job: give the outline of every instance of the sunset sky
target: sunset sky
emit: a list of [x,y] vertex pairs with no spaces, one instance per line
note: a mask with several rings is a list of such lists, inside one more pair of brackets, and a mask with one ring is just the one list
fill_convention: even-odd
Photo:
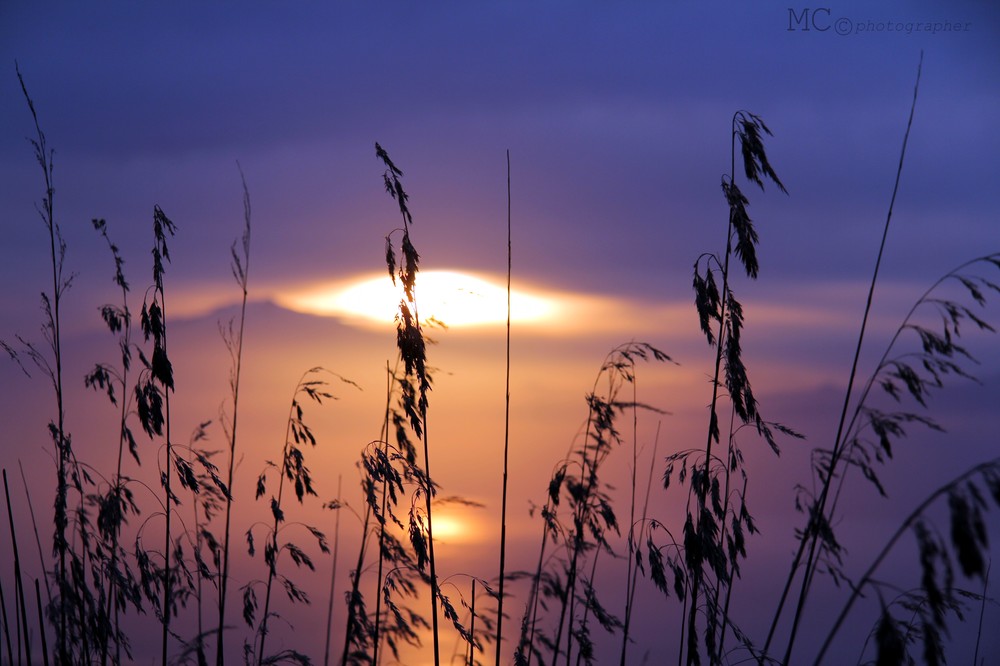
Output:
[[[733,282],[746,311],[745,355],[763,413],[806,434],[806,443],[787,441],[780,459],[748,439],[749,497],[765,534],[749,542],[750,562],[733,603],[748,632],[762,642],[802,519],[793,509],[795,483],[809,484],[809,449],[832,440],[892,189],[921,54],[923,61],[918,100],[860,374],[867,377],[903,315],[933,280],[965,260],[1000,250],[995,181],[1000,140],[1000,12],[989,2],[839,2],[801,23],[803,8],[786,2],[631,2],[99,2],[0,3],[0,339],[42,342],[39,294],[52,289],[46,233],[35,209],[45,190],[28,138],[35,131],[14,70],[18,62],[55,159],[55,214],[67,244],[66,271],[74,276],[63,314],[70,429],[78,457],[110,473],[116,410],[82,385],[84,372],[116,355],[97,308],[116,298],[112,257],[89,221],[102,217],[124,257],[135,312],[151,279],[152,211],[156,204],[178,225],[165,277],[177,384],[175,423],[183,437],[227,402],[228,358],[217,328],[236,313],[240,295],[229,269],[230,246],[243,230],[241,168],[253,203],[250,288],[235,535],[269,512],[253,499],[253,482],[266,460],[279,456],[291,392],[303,371],[321,365],[363,388],[332,380],[339,401],[309,411],[321,443],[309,456],[321,499],[289,511],[333,534],[333,514],[318,507],[335,496],[339,476],[349,505],[361,509],[356,460],[381,427],[386,365],[395,359],[394,296],[384,264],[384,236],[400,225],[398,210],[384,190],[376,140],[403,171],[424,278],[418,293],[449,329],[433,329],[428,361],[437,370],[429,420],[433,474],[444,496],[463,495],[484,508],[443,507],[439,575],[468,590],[467,574],[497,576],[504,403],[504,332],[507,249],[507,150],[510,155],[512,267],[510,568],[533,567],[542,526],[528,509],[544,501],[548,478],[586,421],[585,397],[608,350],[630,340],[648,341],[678,362],[639,368],[638,399],[669,413],[642,415],[638,430],[640,491],[651,466],[659,517],[677,521],[685,490],[662,491],[663,456],[704,444],[712,355],[698,327],[691,289],[691,268],[699,254],[724,251],[727,210],[719,181],[730,169],[730,122],[740,108],[757,113],[773,132],[767,154],[789,193],[739,182],[759,233],[760,278]],[[903,517],[932,490],[972,464],[997,453],[996,395],[1000,395],[999,340],[970,332],[966,346],[980,361],[980,385],[953,382],[931,409],[949,433],[914,436],[885,471],[888,502],[855,477],[841,515],[853,573],[861,572]],[[46,425],[55,409],[45,380],[0,363],[0,461],[12,479],[12,502],[38,575],[18,461],[25,467],[45,551],[54,476]],[[312,611],[284,607],[295,629],[275,628],[274,647],[297,645],[321,664],[331,560],[324,557],[315,575],[300,574],[314,596]],[[647,592],[632,655],[655,662],[676,654],[676,603]],[[804,660],[845,598],[841,589],[812,599],[815,627],[801,645]],[[359,525],[343,512],[337,606],[357,549]],[[844,652],[853,664],[876,617],[874,601],[847,631]],[[632,451],[623,449],[605,473],[625,501]],[[504,635],[514,641],[525,601],[515,587]],[[239,584],[265,571],[260,557],[248,559],[240,542]],[[154,446],[144,440],[143,467],[128,473],[153,479]],[[0,560],[6,587],[11,556],[4,540]],[[403,664],[428,664],[426,651],[402,657]],[[344,627],[336,619],[332,651],[338,655]],[[212,425],[209,443],[222,449],[225,435]],[[984,636],[987,648],[1000,653],[995,632]],[[985,616],[995,627],[1000,614],[994,603]],[[621,611],[613,582],[608,607]],[[995,301],[984,316],[1000,323]],[[235,595],[232,622],[242,626]]]

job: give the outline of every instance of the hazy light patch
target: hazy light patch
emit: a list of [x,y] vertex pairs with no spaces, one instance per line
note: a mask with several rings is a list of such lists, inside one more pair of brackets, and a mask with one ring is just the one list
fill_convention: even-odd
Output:
[[[484,535],[480,525],[481,515],[476,515],[476,511],[482,509],[482,505],[474,503],[468,506],[463,505],[466,500],[461,500],[457,498],[447,498],[435,503],[433,511],[433,529],[434,539],[436,543],[455,545],[463,545],[484,542]],[[426,535],[426,516],[422,516],[423,530]]]
[[[457,271],[420,271],[417,278],[416,293],[421,320],[436,319],[450,327],[471,326],[491,326],[505,324],[507,316],[507,288],[488,278]],[[393,322],[404,294],[399,280],[394,285],[386,274],[305,289],[297,293],[277,295],[278,303],[293,310],[312,314],[341,316],[380,325]],[[549,295],[513,289],[511,293],[511,320],[520,324],[542,324],[562,317],[563,306]]]
[[474,522],[470,517],[453,512],[448,512],[436,508],[433,517],[433,528],[435,541],[439,540],[443,543],[456,544],[472,543],[480,541],[481,535]]
[[744,305],[745,316],[749,326],[790,331],[811,331],[816,330],[849,331],[860,325],[847,315],[852,313],[849,308],[810,306],[789,306],[775,303],[751,301]]
[[[651,342],[689,344],[704,340],[692,301],[669,298],[659,300],[641,296],[590,294],[515,283],[511,296],[512,324],[523,334],[546,337],[563,336],[579,338],[612,336],[647,339]],[[777,292],[764,299],[749,297],[743,301],[749,328],[794,339],[803,336],[852,334],[859,324],[860,312],[855,284],[820,284],[807,285],[812,298],[796,300],[790,297],[807,288],[800,285],[777,285]],[[281,306],[294,311],[319,316],[335,316],[356,327],[383,329],[393,325],[403,293],[401,284],[394,285],[385,273],[371,273],[344,280],[266,288],[268,297]],[[483,332],[502,330],[506,321],[507,303],[505,276],[449,270],[431,270],[418,273],[416,290],[421,322],[435,319],[450,327]],[[870,322],[870,331],[894,330],[900,316],[879,311]],[[904,289],[887,284],[885,301]]]
[[178,284],[167,286],[167,293],[169,309],[168,314],[172,317],[187,319],[191,319],[207,315],[216,311],[239,303],[239,295],[238,288],[227,284],[221,285],[206,283],[201,283],[196,285]]

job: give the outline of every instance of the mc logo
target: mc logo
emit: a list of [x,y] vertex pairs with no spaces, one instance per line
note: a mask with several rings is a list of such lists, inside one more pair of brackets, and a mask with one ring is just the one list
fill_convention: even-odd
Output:
[[[813,30],[824,32],[831,28],[831,8],[818,8],[814,9],[806,8],[802,8],[801,13],[797,15],[794,8],[788,8],[788,17],[789,19],[787,31],[808,31]],[[823,15],[818,21],[816,17]]]

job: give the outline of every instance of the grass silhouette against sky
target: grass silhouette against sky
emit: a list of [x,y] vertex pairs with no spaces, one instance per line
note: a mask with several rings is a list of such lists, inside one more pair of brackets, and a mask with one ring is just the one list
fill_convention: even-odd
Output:
[[[998,15],[978,4],[848,5],[831,10],[854,25],[952,21],[970,24],[964,31],[802,31],[785,6],[721,3],[698,7],[510,4],[504,6],[294,5],[140,7],[124,3],[0,7],[0,60],[9,63],[0,109],[4,228],[0,338],[39,338],[38,294],[49,285],[45,234],[34,207],[44,192],[26,137],[33,129],[12,64],[18,59],[54,156],[55,214],[67,244],[66,272],[74,281],[62,305],[68,426],[80,456],[97,469],[114,470],[117,447],[92,444],[115,439],[117,413],[81,382],[94,363],[116,357],[97,308],[117,297],[106,243],[90,224],[101,217],[122,255],[137,310],[148,282],[153,205],[161,206],[177,226],[167,269],[176,442],[218,414],[229,393],[229,358],[216,326],[238,313],[242,294],[230,275],[230,245],[243,231],[241,166],[253,204],[253,271],[249,288],[236,478],[235,535],[271,511],[248,497],[257,473],[282,440],[288,399],[303,371],[321,364],[365,389],[333,388],[339,399],[311,415],[320,445],[308,454],[321,502],[335,499],[338,474],[360,510],[355,462],[383,423],[386,364],[395,358],[391,300],[384,325],[312,303],[307,297],[385,276],[383,237],[400,223],[386,197],[371,146],[377,139],[404,169],[423,269],[470,273],[503,288],[506,266],[506,149],[511,153],[515,310],[512,345],[509,570],[533,570],[548,479],[588,416],[584,395],[608,350],[628,340],[647,340],[681,364],[638,368],[639,399],[670,414],[640,419],[640,484],[651,463],[659,521],[683,514],[659,488],[664,457],[702,439],[713,355],[701,336],[690,287],[694,258],[718,244],[726,209],[718,179],[729,170],[729,124],[735,109],[749,109],[767,119],[767,152],[790,196],[744,187],[760,239],[760,278],[736,286],[747,317],[743,351],[766,414],[808,436],[775,459],[752,443],[749,499],[763,535],[748,540],[749,558],[733,604],[751,636],[764,637],[793,548],[795,484],[808,480],[809,450],[832,439],[896,167],[919,53],[924,52],[921,90],[861,367],[870,371],[902,316],[928,285],[960,262],[998,249],[991,179],[1000,137],[993,119],[1000,99]],[[439,575],[495,576],[504,408],[503,298],[490,324],[432,329],[434,476],[444,496],[462,496],[485,507],[448,503],[434,513]],[[934,414],[949,433],[913,436],[882,474],[890,502],[855,478],[842,498],[843,534],[857,574],[928,491],[997,451],[993,410],[1000,379],[996,338],[971,335],[982,385],[958,382],[934,401]],[[45,553],[53,455],[45,426],[53,411],[45,384],[8,363],[2,371],[3,466],[8,469],[23,561],[38,569],[17,463],[24,465]],[[276,650],[296,645],[319,658],[330,559],[317,556],[312,610],[293,609],[268,638]],[[677,654],[657,622],[667,607],[654,593],[638,594],[634,659]],[[262,573],[239,541],[231,589]],[[876,618],[870,610],[844,629],[856,656]],[[814,609],[828,626],[847,593],[825,588]],[[299,516],[332,534],[333,514],[316,502]],[[359,526],[342,511],[343,553],[356,553]],[[512,642],[526,600],[510,598],[504,636]],[[518,320],[518,293],[535,298],[546,315]],[[629,455],[608,460],[608,478],[630,479]],[[229,448],[218,422],[208,430],[208,449]],[[140,438],[144,473],[150,474],[155,447]],[[239,600],[230,596],[232,622],[239,623]],[[618,658],[614,640],[600,662]],[[469,579],[450,579],[468,595]],[[349,580],[341,557],[340,591]],[[656,430],[659,461],[650,461]],[[475,303],[484,287],[469,283]]]

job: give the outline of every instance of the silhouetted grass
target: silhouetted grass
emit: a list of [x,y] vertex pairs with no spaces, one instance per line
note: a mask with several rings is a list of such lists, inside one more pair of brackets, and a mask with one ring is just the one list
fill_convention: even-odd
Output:
[[[240,174],[243,187],[244,229],[239,245],[234,241],[231,250],[231,266],[234,277],[241,290],[240,312],[238,326],[234,327],[232,319],[227,328],[220,328],[231,359],[230,385],[232,396],[232,409],[228,424],[223,420],[229,442],[229,456],[227,470],[227,486],[232,493],[236,457],[238,413],[242,369],[243,347],[248,293],[251,229],[251,209],[249,191],[241,169]],[[231,495],[226,498],[225,509],[225,523],[222,536],[221,566],[218,578],[218,633],[216,649],[216,666],[223,666],[225,662],[224,651],[224,632],[226,625],[226,610],[229,575],[232,502]]]
[[[622,666],[637,658],[633,646],[640,577],[674,604],[676,626],[661,626],[676,640],[678,664],[790,663],[817,573],[850,587],[846,601],[815,658],[825,660],[844,623],[864,595],[878,602],[878,617],[861,651],[874,647],[877,663],[944,662],[949,623],[976,603],[982,635],[991,558],[988,532],[990,503],[1000,505],[1000,458],[984,461],[939,486],[903,520],[862,576],[851,579],[836,528],[845,479],[852,468],[885,495],[880,470],[912,427],[943,430],[923,409],[951,377],[971,379],[976,360],[960,340],[965,329],[995,330],[982,309],[999,289],[1000,254],[985,254],[945,274],[915,301],[868,377],[853,391],[896,192],[890,206],[834,443],[814,450],[810,479],[787,481],[805,518],[784,590],[763,644],[745,631],[731,601],[757,527],[746,500],[753,488],[744,440],[759,439],[766,457],[778,452],[777,436],[802,436],[762,416],[743,356],[745,310],[734,294],[741,272],[751,281],[759,275],[758,236],[738,181],[737,153],[745,181],[786,191],[764,149],[771,131],[755,113],[740,110],[732,117],[730,169],[721,184],[728,211],[725,250],[700,255],[694,265],[695,314],[712,351],[706,439],[690,445],[665,437],[671,450],[660,459],[660,426],[654,443],[640,439],[640,415],[665,413],[637,389],[638,362],[671,363],[675,360],[651,344],[632,341],[611,349],[585,399],[586,425],[554,468],[540,513],[542,532],[536,568],[529,572],[507,572],[506,543],[510,400],[510,226],[508,162],[508,285],[507,372],[499,575],[494,581],[469,571],[440,576],[433,527],[434,509],[457,498],[444,497],[430,471],[428,337],[418,310],[420,257],[411,239],[412,216],[400,169],[376,143],[385,188],[398,205],[403,225],[386,236],[386,269],[403,290],[396,321],[396,368],[386,367],[386,404],[379,434],[359,455],[360,502],[337,488],[335,542],[344,508],[358,516],[359,548],[344,597],[342,663],[377,666],[399,661],[403,645],[417,646],[430,631],[434,664],[441,664],[441,640],[455,638],[454,660],[479,665],[485,643],[495,641],[494,663],[502,662],[504,603],[525,604],[513,663],[590,664],[597,660],[597,626],[621,643],[614,656]],[[52,636],[54,664],[124,663],[134,658],[130,624],[146,613],[158,622],[160,662],[207,664],[214,640],[216,665],[235,661],[224,649],[227,615],[233,504],[245,499],[237,472],[237,433],[250,256],[250,198],[243,178],[244,229],[231,251],[231,268],[241,292],[240,313],[221,332],[230,357],[230,408],[221,418],[227,453],[221,473],[205,445],[212,424],[200,419],[188,443],[176,442],[170,401],[176,387],[167,342],[166,270],[176,226],[158,205],[153,208],[152,278],[138,319],[144,340],[134,340],[124,260],[103,218],[92,222],[112,253],[117,302],[99,309],[119,351],[115,363],[97,363],[84,385],[105,393],[115,411],[112,470],[104,473],[77,455],[96,453],[102,442],[72,443],[65,420],[61,307],[71,280],[65,269],[66,248],[54,213],[53,156],[21,74],[17,72],[36,133],[31,141],[46,189],[39,208],[46,232],[53,287],[43,295],[42,346],[21,338],[3,347],[26,371],[38,369],[53,386],[54,415],[49,425],[56,474],[51,553],[39,562],[48,602],[44,610],[40,580],[34,579],[36,608],[30,609],[29,579],[20,550],[4,471],[14,589],[0,587],[0,657],[17,664],[49,660],[48,638]],[[334,398],[326,379],[354,383],[316,367],[303,374],[293,394],[279,455],[256,479],[260,515],[245,532],[251,558],[262,543],[263,575],[241,584],[245,664],[312,663],[306,651],[267,641],[286,604],[309,603],[309,592],[293,580],[288,566],[315,570],[313,555],[295,541],[294,530],[304,530],[322,554],[330,552],[323,529],[289,520],[294,503],[319,494],[306,457],[321,440],[305,419],[306,407]],[[908,532],[915,537],[921,580],[901,590],[877,574]],[[157,450],[154,483],[142,478],[136,421]],[[627,479],[609,479],[607,462],[622,451],[632,459]],[[333,563],[324,662],[329,662],[337,571]],[[662,479],[672,505],[650,504],[653,473]],[[639,466],[649,443],[653,459],[640,508]],[[617,490],[627,493],[627,530],[620,525]],[[616,590],[603,576],[620,567],[625,588]],[[427,591],[430,618],[410,607]],[[957,574],[978,582],[974,593],[958,585]],[[895,180],[898,187],[917,91]],[[789,636],[780,649],[772,647],[779,628]],[[126,469],[126,449],[135,462],[135,474]],[[788,600],[796,605],[793,618],[783,615]]]
[[[311,428],[304,420],[303,399],[320,404],[334,396],[327,390],[327,381],[320,378],[323,374],[333,374],[317,367],[306,372],[298,382],[290,406],[280,465],[269,463],[268,468],[277,468],[277,492],[271,495],[269,503],[272,520],[265,532],[263,557],[267,571],[266,581],[251,581],[244,586],[244,618],[248,626],[256,624],[254,644],[245,646],[250,653],[257,652],[257,665],[284,660],[307,661],[307,657],[296,650],[287,650],[276,655],[264,655],[269,621],[275,613],[271,609],[272,593],[275,582],[280,582],[291,603],[309,603],[309,595],[288,577],[278,571],[278,559],[284,551],[296,566],[316,570],[312,560],[305,551],[291,540],[278,541],[285,522],[285,484],[291,485],[298,503],[302,503],[306,495],[317,495],[313,486],[311,473],[305,462],[305,446],[316,447],[317,441]],[[323,553],[330,553],[325,536],[317,527],[298,524],[310,533]],[[258,476],[255,493],[258,500],[267,493],[267,468]],[[262,583],[264,587],[264,602],[260,620],[256,621],[257,600],[256,589]],[[246,537],[250,556],[255,554],[254,528],[263,523],[257,523],[247,530]],[[346,384],[354,383],[337,375],[332,375]]]

